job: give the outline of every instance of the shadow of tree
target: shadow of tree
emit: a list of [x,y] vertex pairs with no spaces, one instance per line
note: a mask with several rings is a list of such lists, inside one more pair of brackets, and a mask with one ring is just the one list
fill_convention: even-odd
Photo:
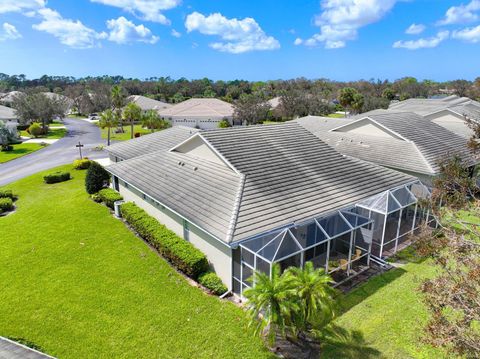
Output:
[[30,348],[41,352],[45,352],[42,347],[32,342],[27,339],[19,337],[15,337],[7,336],[6,338],[10,340],[18,343]]
[[325,337],[323,339],[322,348],[320,358],[346,358],[344,359],[353,358],[371,359],[374,358],[382,358],[383,356],[380,351],[370,346],[366,341],[363,335],[360,331],[354,330],[350,331],[337,325],[332,324],[325,333]]

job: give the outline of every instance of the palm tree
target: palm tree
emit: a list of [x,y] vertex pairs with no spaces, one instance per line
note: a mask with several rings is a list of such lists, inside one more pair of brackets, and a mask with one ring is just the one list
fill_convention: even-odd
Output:
[[142,111],[140,107],[135,103],[131,102],[126,105],[124,109],[123,108],[122,119],[124,120],[128,123],[130,123],[131,129],[131,139],[135,138],[134,137],[134,123],[140,121],[140,120],[142,116]]
[[[118,85],[114,85],[111,89],[111,96],[112,110],[116,113],[117,119],[121,119],[121,115],[122,109],[125,104],[125,96],[122,87]],[[123,133],[123,123],[119,122],[119,124],[121,128],[121,132]]]
[[255,335],[260,335],[265,334],[271,347],[275,344],[277,332],[285,337],[290,324],[289,321],[292,311],[297,310],[297,304],[290,300],[295,290],[291,283],[282,276],[279,264],[273,264],[271,277],[266,274],[259,272],[255,272],[253,282],[255,283],[254,287],[246,290],[243,295],[248,299],[249,326],[254,328]]
[[142,117],[142,126],[143,126],[151,130],[152,134],[153,133],[155,129],[164,129],[169,128],[170,124],[159,116],[158,112],[154,110],[148,110]]
[[118,119],[117,114],[112,111],[111,109],[107,109],[107,110],[102,113],[101,112],[99,124],[102,129],[107,127],[108,131],[107,140],[107,145],[110,145],[110,136],[111,128],[117,126],[118,124]]

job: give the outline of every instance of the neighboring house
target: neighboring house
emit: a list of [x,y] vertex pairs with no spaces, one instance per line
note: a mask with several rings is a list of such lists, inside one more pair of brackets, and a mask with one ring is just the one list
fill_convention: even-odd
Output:
[[476,121],[480,121],[480,102],[478,102],[466,97],[450,96],[444,98],[434,99],[409,99],[404,101],[392,103],[389,108],[389,111],[398,112],[413,112],[443,127],[456,134],[465,138],[470,138],[474,132],[468,126],[465,120],[467,118]]
[[167,103],[149,98],[144,96],[138,95],[132,95],[127,98],[127,101],[135,103],[143,110],[141,111],[155,110],[159,111],[167,109],[171,107],[172,107],[172,105]]
[[[170,133],[176,133],[174,128],[126,142],[122,149],[117,144],[106,148],[114,156],[122,156],[127,159],[107,167],[113,178],[113,187],[120,192],[126,201],[133,201],[180,236],[189,241],[206,254],[213,268],[229,288],[239,295],[253,284],[249,281],[254,269],[269,274],[273,263],[278,263],[283,270],[290,266],[302,266],[305,261],[312,261],[316,267],[324,268],[339,283],[369,268],[372,260],[378,262],[379,258],[390,254],[425,220],[432,221],[433,217],[417,205],[417,198],[428,196],[426,188],[414,177],[364,161],[343,156],[296,123],[274,125],[239,127],[196,132],[172,146]],[[146,141],[150,136],[157,150],[152,152]]]
[[[0,122],[2,122],[2,126],[0,126],[1,127],[3,127],[4,125],[11,137],[17,138],[18,137],[18,133],[17,129],[18,123],[17,118],[13,109],[5,106],[0,105]],[[0,143],[2,144],[7,141],[0,139]],[[2,136],[2,138],[4,137],[6,136]]]
[[12,91],[3,95],[0,99],[0,103],[2,103],[6,105],[11,105],[13,102],[16,96],[24,94],[23,92],[17,91]]
[[220,121],[227,119],[233,126],[233,107],[230,103],[214,98],[193,98],[179,103],[167,109],[158,111],[161,117],[166,120],[170,121],[172,126],[179,126],[179,125],[201,129],[217,129]]
[[429,121],[414,113],[402,112],[396,113],[392,111],[380,110],[348,119],[340,119],[309,116],[294,120],[341,153],[384,166],[402,171],[418,178],[427,185],[431,185],[433,177],[439,173],[439,162],[448,156],[459,155],[468,166],[474,166],[476,163],[467,146],[467,140],[452,133],[443,127]]

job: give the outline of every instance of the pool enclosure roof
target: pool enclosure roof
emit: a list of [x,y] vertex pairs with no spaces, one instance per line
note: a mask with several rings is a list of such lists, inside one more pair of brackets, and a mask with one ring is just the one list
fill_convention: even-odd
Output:
[[[297,254],[314,247],[321,243],[366,226],[374,221],[355,213],[344,210],[339,210],[326,217],[318,218],[314,218],[310,221],[277,231],[264,236],[251,239],[241,243],[241,247],[258,256],[262,259],[270,263],[277,262]],[[297,235],[297,228],[306,226],[313,226],[317,229],[314,236],[307,236],[303,238]]]

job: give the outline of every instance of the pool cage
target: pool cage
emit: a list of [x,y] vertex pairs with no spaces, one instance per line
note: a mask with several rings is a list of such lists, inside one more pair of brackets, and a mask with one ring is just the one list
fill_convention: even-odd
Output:
[[337,211],[329,215],[294,224],[244,241],[233,252],[233,291],[243,297],[244,289],[254,287],[253,274],[256,271],[271,275],[272,264],[279,263],[282,272],[290,266],[303,267],[305,262],[311,261],[315,268],[324,268],[325,272],[330,274],[337,285],[369,268],[371,256],[377,260],[394,254],[409,235],[425,223],[434,226],[436,222],[434,217],[427,208],[422,208],[417,201],[430,197],[430,190],[418,181],[376,195],[349,208]]
[[252,277],[255,270],[266,274],[271,275],[272,264],[278,263],[282,271],[291,266],[302,267],[306,261],[311,261],[316,268],[323,268],[339,283],[356,273],[365,270],[369,266],[372,238],[368,235],[371,231],[372,220],[357,213],[354,207],[349,209],[338,211],[326,217],[314,218],[309,221],[253,238],[241,243],[234,253],[233,284],[234,292],[241,295],[245,289],[253,286]]
[[436,226],[436,222],[434,217],[429,208],[424,208],[419,204],[419,200],[429,198],[431,194],[430,190],[419,181],[391,190],[382,193],[359,203],[356,206],[358,213],[373,220],[372,233],[372,256],[379,258],[388,257],[396,253],[400,245],[407,241],[409,235],[415,232],[419,227],[425,223],[431,226]]

